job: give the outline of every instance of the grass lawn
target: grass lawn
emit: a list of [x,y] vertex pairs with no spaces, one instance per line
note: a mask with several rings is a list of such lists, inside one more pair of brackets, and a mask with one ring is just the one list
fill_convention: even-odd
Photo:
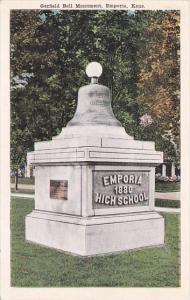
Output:
[[155,187],[155,191],[158,192],[176,192],[180,191],[180,182],[156,182]]
[[156,207],[160,207],[175,208],[180,208],[180,200],[175,200],[159,199],[155,199],[155,205]]
[[111,256],[85,258],[73,256],[37,245],[26,242],[24,236],[24,219],[26,214],[30,213],[34,206],[34,200],[14,199],[12,199],[11,218],[12,245],[11,254],[11,278],[12,286],[23,287],[179,287],[180,270],[179,261],[180,257],[179,240],[179,232],[180,220],[178,214],[163,214],[165,219],[166,229],[165,247],[161,248],[152,248],[127,252]]
[[[35,181],[35,177],[29,178],[27,177],[23,178],[19,177],[18,180],[18,184],[25,184],[34,185]],[[15,178],[13,177],[11,177],[11,183],[14,183],[15,182]]]

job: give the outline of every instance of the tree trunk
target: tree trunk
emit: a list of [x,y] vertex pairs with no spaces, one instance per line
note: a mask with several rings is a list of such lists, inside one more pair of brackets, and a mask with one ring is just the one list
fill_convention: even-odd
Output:
[[15,189],[17,192],[18,188],[18,171],[16,171],[15,176]]

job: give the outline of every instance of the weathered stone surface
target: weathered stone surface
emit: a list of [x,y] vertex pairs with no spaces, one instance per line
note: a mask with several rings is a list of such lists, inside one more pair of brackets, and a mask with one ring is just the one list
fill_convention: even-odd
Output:
[[144,247],[149,247],[162,246],[164,243],[164,219],[157,212],[152,212],[113,216],[95,217],[93,218],[75,217],[67,215],[34,211],[27,216],[25,221],[26,225],[26,240],[32,241],[37,243],[82,256],[107,254],[116,252]]
[[117,208],[137,206],[148,206],[149,202],[149,171],[125,170],[118,170],[114,171],[93,171],[93,208]]
[[114,115],[111,106],[110,92],[108,88],[99,84],[94,83],[80,88],[79,93],[77,110],[73,118],[62,131],[61,133],[50,141],[35,143],[35,150],[30,155],[30,161],[35,167],[35,210],[26,217],[26,240],[34,242],[80,255],[97,255],[144,247],[160,246],[164,244],[164,218],[154,211],[155,170],[155,166],[163,162],[163,153],[155,151],[155,146],[153,142],[135,141],[133,137],[129,136]]
[[116,147],[112,148],[111,147],[107,148],[99,147],[85,147],[81,147],[63,148],[64,149],[58,148],[53,148],[41,150],[36,150],[30,158],[30,162],[35,165],[44,164],[60,163],[69,162],[104,162],[111,163],[109,162],[115,163],[119,162],[128,163],[152,164],[156,165],[162,163],[163,159],[162,152],[151,150],[129,149],[131,148],[124,149],[120,149]]

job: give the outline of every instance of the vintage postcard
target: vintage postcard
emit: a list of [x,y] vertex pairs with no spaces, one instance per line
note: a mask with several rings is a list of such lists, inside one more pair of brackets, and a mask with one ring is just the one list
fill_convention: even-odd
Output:
[[1,185],[1,287],[0,295],[2,300],[91,299],[169,299],[188,299],[190,295],[189,283],[190,277],[189,175],[190,171],[189,103],[190,53],[189,33],[190,1],[108,1],[104,0],[58,1],[9,1],[0,2],[1,24],[0,32],[1,44],[1,111],[0,127],[1,149],[0,173]]

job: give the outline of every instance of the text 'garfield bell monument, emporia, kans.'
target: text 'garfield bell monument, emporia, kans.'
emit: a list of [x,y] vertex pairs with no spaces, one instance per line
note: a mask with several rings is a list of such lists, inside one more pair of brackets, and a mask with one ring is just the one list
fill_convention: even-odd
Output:
[[61,133],[50,141],[36,142],[34,151],[30,154],[32,158],[32,163],[35,167],[35,209],[25,218],[26,228],[26,240],[82,256],[106,254],[143,247],[152,247],[164,245],[164,218],[154,210],[155,166],[162,163],[163,157],[162,152],[156,152],[154,142],[137,141],[126,133],[120,122],[114,116],[111,105],[111,98],[109,88],[98,83],[98,79],[103,71],[100,63],[92,62],[86,67],[86,73],[91,79],[91,83],[80,88],[78,94],[78,105],[74,116]]

